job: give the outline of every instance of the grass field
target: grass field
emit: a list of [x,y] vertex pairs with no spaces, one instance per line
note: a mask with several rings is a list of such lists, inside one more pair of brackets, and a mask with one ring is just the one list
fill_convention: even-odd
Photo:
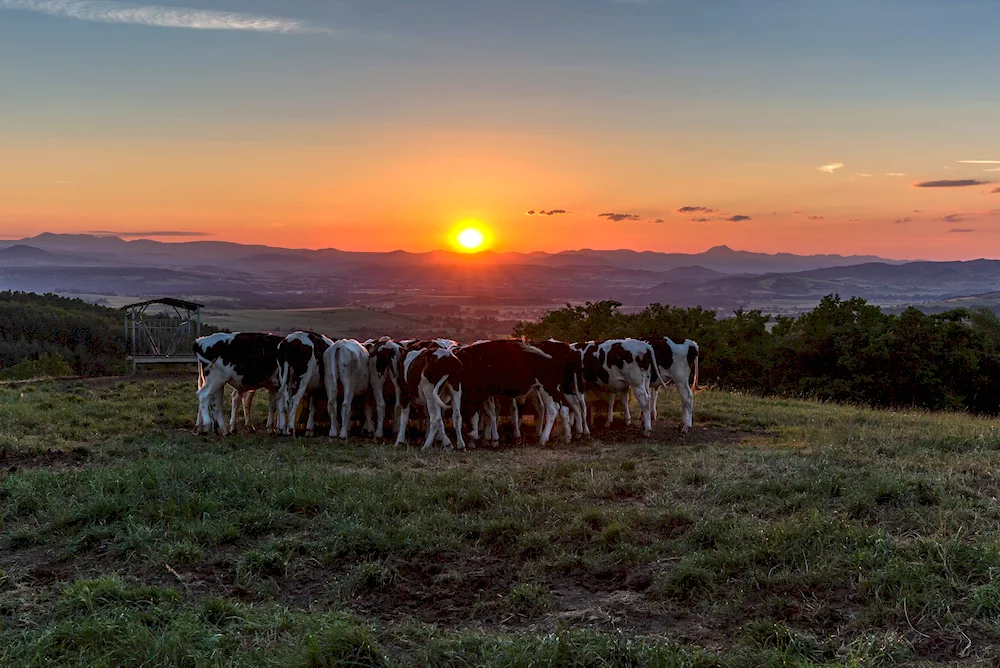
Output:
[[541,448],[533,444],[465,453],[396,451],[385,444],[241,436],[224,441],[193,436],[193,380],[27,382],[0,389],[0,665],[629,666],[996,665],[1000,658],[1000,422],[955,415],[887,412],[705,392],[697,398],[695,431],[684,443],[676,440],[676,397],[660,402],[671,421],[647,440],[622,427],[584,444]]

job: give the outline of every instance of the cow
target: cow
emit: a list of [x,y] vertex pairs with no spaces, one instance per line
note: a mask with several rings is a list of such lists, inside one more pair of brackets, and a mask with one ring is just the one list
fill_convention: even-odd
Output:
[[608,397],[608,413],[604,427],[609,427],[613,419],[613,411],[616,394],[625,393],[625,409],[627,422],[631,421],[627,402],[629,389],[634,394],[641,410],[643,423],[642,434],[648,436],[651,432],[652,415],[650,385],[653,376],[656,372],[656,357],[653,347],[648,343],[634,339],[618,339],[598,343],[592,342],[577,346],[577,350],[582,350],[583,376],[589,385]]
[[[445,431],[442,412],[450,403],[457,449],[465,449],[465,442],[462,430],[462,401],[464,369],[453,349],[435,346],[411,350],[404,358],[401,388],[401,412],[397,427],[396,448],[405,445],[405,437],[411,409],[414,404],[425,405],[428,415],[428,425],[423,450],[429,449],[437,436],[445,447],[451,447],[451,442]],[[445,400],[441,393],[446,393],[449,401]]]
[[[472,418],[472,436],[474,440],[479,440],[479,425],[478,414],[480,410],[488,411],[487,401],[493,396],[504,396],[521,400],[533,392],[537,392],[545,408],[543,427],[538,441],[544,446],[548,441],[557,415],[561,415],[564,424],[569,425],[569,416],[562,385],[564,380],[565,370],[552,356],[524,341],[512,340],[479,341],[459,348],[454,353],[462,363],[463,373],[464,415]],[[564,435],[568,442],[571,432],[567,429]],[[494,424],[493,435],[497,432]]]
[[325,374],[324,353],[335,343],[330,339],[317,333],[298,331],[287,336],[278,344],[277,355],[281,400],[279,404],[279,429],[286,435],[295,435],[298,412],[303,399],[308,398],[309,414],[305,434],[310,435],[315,427],[315,395],[321,389],[325,389]]
[[[698,381],[699,347],[695,341],[686,339],[679,344],[667,337],[647,337],[642,339],[653,347],[655,353],[657,365],[656,373],[651,381],[652,397],[652,412],[656,415],[656,406],[659,390],[671,381],[676,386],[682,402],[681,432],[686,433],[691,429],[693,418],[693,400]],[[690,379],[693,371],[693,381]]]
[[376,420],[375,437],[381,439],[384,435],[385,413],[389,400],[393,408],[393,424],[398,426],[402,405],[401,385],[402,381],[402,366],[404,355],[402,346],[388,337],[384,337],[376,341],[365,342],[369,353],[369,378],[376,405]]
[[[366,428],[370,433],[375,430],[372,424],[371,407],[367,400],[370,391],[369,366],[370,355],[363,345],[353,339],[341,339],[324,351],[324,379],[331,424],[329,436],[344,439],[348,437],[351,420],[351,411],[355,397],[365,397]],[[342,396],[342,403],[339,427],[337,412],[338,401]]]
[[[563,378],[561,387],[572,418],[572,425],[564,425],[569,429],[573,429],[578,437],[589,436],[590,432],[586,417],[586,403],[584,395],[584,386],[582,357],[567,343],[553,339],[531,343],[537,348],[550,355],[555,363],[563,368]],[[536,412],[540,420],[543,414],[544,406],[536,399]]]
[[[273,427],[278,397],[277,349],[282,337],[264,333],[218,333],[198,338],[193,344],[193,350],[197,358],[199,374],[197,395],[199,406],[197,421],[198,432],[212,431],[213,419],[224,436],[235,430],[238,404],[242,403],[246,428],[252,429],[251,409],[254,392],[262,388],[269,390],[270,400],[267,427]],[[224,388],[227,384],[233,387],[231,418],[228,427],[224,424],[222,410]]]

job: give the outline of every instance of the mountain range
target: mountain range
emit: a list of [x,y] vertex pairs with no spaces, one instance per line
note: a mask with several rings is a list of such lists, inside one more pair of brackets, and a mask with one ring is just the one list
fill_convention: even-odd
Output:
[[682,306],[702,306],[724,312],[737,308],[758,308],[775,313],[791,313],[810,308],[824,295],[858,296],[891,307],[952,299],[961,296],[995,292],[1000,284],[1000,261],[938,262],[907,262],[870,256],[764,254],[718,246],[697,254],[582,249],[551,253],[483,252],[469,255],[446,251],[415,252],[355,252],[336,249],[292,249],[214,241],[167,243],[150,240],[126,241],[116,237],[44,233],[27,239],[0,242],[0,289],[97,295],[195,297],[206,302],[246,308],[304,308],[347,304],[382,309],[425,304],[462,303],[479,305],[524,303],[542,309],[570,302],[616,299],[633,308],[656,302]]

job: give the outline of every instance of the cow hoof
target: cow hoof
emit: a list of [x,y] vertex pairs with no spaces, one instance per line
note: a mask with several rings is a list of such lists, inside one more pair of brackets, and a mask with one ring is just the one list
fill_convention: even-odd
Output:
[[647,437],[651,436],[651,430],[644,430],[642,431],[642,435],[643,437]]

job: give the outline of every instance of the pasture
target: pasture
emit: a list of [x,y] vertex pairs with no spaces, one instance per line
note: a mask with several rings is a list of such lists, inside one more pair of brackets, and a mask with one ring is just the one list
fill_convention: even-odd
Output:
[[307,331],[318,331],[335,338],[360,336],[362,340],[367,337],[358,332],[376,332],[421,329],[427,325],[415,318],[363,309],[362,308],[321,308],[274,310],[263,309],[231,310],[207,309],[203,310],[203,321],[208,324],[234,332],[249,331],[264,331],[276,333],[289,333],[300,330]]
[[1000,659],[1000,422],[953,414],[890,412],[707,392],[697,396],[693,434],[678,441],[676,393],[660,396],[661,421],[648,440],[619,424],[587,442],[458,452],[395,450],[385,443],[240,435],[224,440],[194,436],[194,378],[29,382],[0,386],[0,665],[615,666],[788,666],[995,665]]

